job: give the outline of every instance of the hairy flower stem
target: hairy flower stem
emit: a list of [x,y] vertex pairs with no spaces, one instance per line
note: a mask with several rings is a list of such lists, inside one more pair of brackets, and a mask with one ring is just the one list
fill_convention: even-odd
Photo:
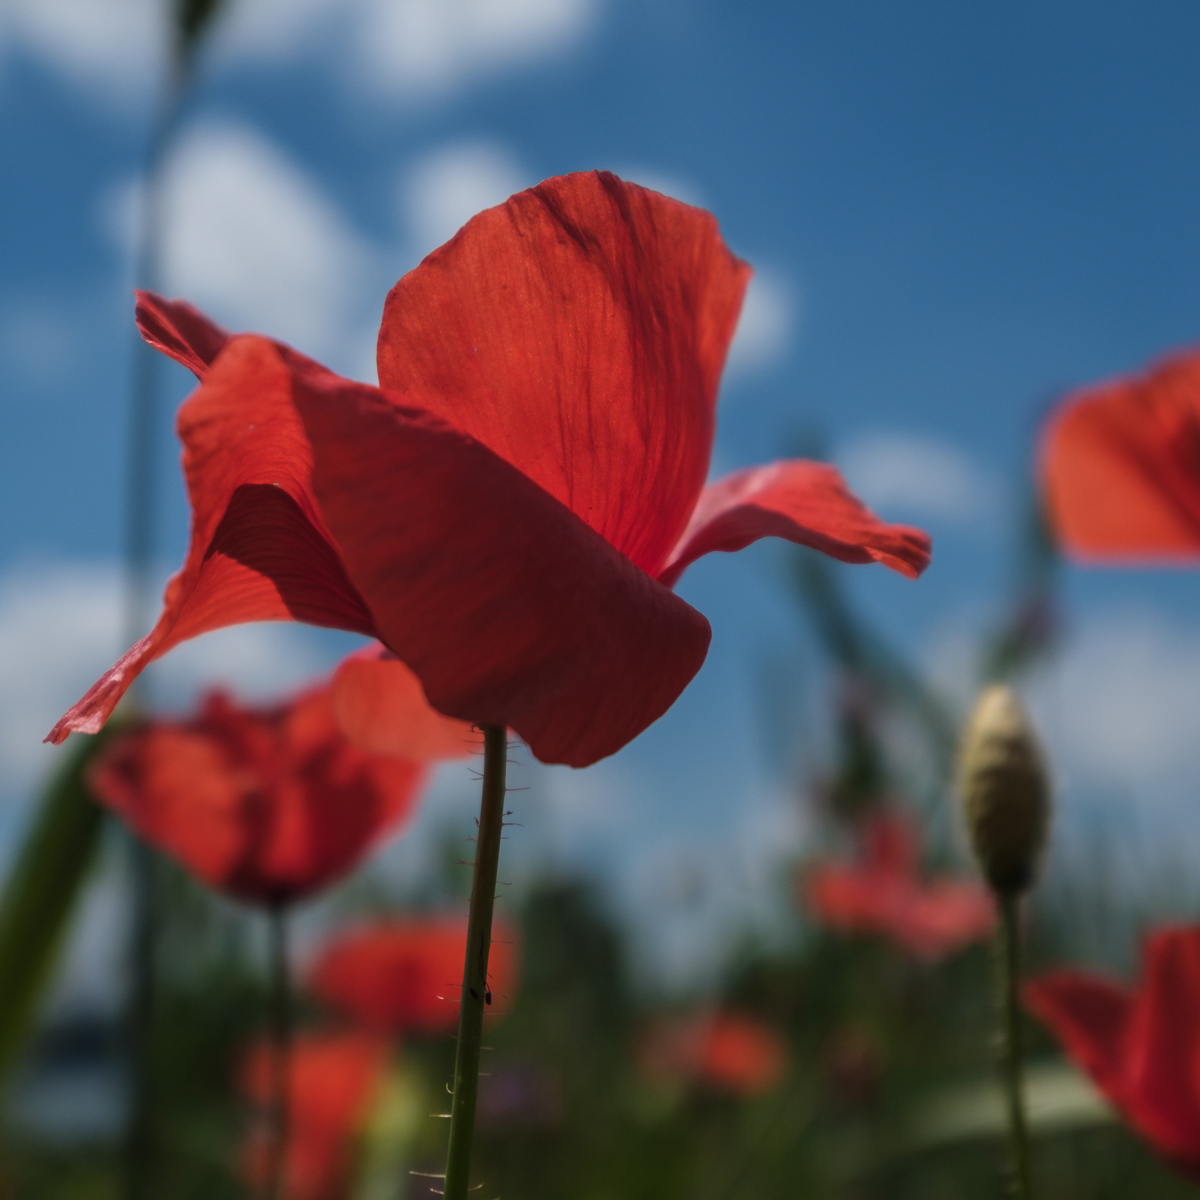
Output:
[[268,1147],[265,1177],[265,1200],[279,1200],[285,1193],[285,1180],[289,1131],[289,1100],[291,1037],[290,975],[287,948],[287,913],[284,905],[275,902],[269,910],[270,967],[268,1006],[271,1065],[268,1117]]
[[451,1109],[450,1133],[444,1189],[445,1200],[467,1200],[472,1146],[478,1085],[484,1012],[492,997],[488,985],[488,963],[500,844],[503,826],[507,745],[507,729],[488,725],[484,729],[484,762],[482,795],[470,907]]
[[1031,1190],[1028,1135],[1023,1092],[1019,993],[1021,969],[1018,912],[1020,894],[1014,889],[998,893],[1000,908],[1000,925],[996,959],[1001,1018],[1001,1060],[1009,1129],[1013,1195],[1019,1200],[1031,1200]]

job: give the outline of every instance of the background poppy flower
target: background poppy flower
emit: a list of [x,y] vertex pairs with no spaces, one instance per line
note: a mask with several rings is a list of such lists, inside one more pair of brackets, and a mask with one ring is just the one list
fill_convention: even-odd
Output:
[[[466,921],[455,918],[424,918],[391,921],[350,931],[325,947],[316,959],[309,976],[310,989],[318,998],[368,1028],[394,1033],[436,1034],[452,1031],[458,1024],[467,928]],[[506,1010],[516,986],[518,955],[514,933],[498,921],[494,925],[488,960],[488,981],[493,996],[488,1012],[499,1015]]]
[[695,1080],[709,1089],[747,1097],[767,1092],[778,1086],[788,1071],[789,1054],[785,1041],[776,1031],[753,1017],[728,1009],[685,1020],[655,1025],[643,1036],[639,1051],[639,1060],[643,1073],[652,1078],[683,1078]]
[[878,933],[890,937],[913,956],[932,962],[992,932],[996,921],[995,903],[988,889],[974,881],[949,878],[922,879],[919,873],[920,860],[919,837],[915,823],[898,813],[875,813],[858,823],[859,862],[851,864],[820,863],[805,870],[800,884],[803,901],[820,923],[849,932]]
[[[286,1150],[283,1196],[288,1200],[333,1200],[345,1194],[347,1178],[353,1163],[354,1141],[363,1129],[385,1074],[390,1052],[387,1042],[363,1033],[306,1033],[297,1036],[288,1053],[287,1121],[289,1133]],[[270,1044],[254,1044],[243,1061],[239,1078],[243,1095],[263,1109],[270,1104],[276,1064]],[[253,1187],[263,1186],[271,1147],[262,1127],[249,1136],[244,1151],[244,1168]]]
[[427,772],[424,763],[366,753],[349,741],[336,722],[328,686],[306,692],[289,703],[266,709],[241,708],[220,692],[209,694],[194,720],[149,722],[117,740],[94,764],[90,776],[95,795],[153,845],[180,861],[208,885],[252,903],[279,905],[316,891],[350,870],[372,845],[410,816]]
[[1056,1034],[1070,1058],[1086,1071],[1134,1129],[1181,1172],[1200,1182],[1200,926],[1160,930],[1145,940],[1141,981],[1135,993],[1111,981],[1071,970],[1060,971],[1027,984],[1024,994],[1027,1005]]
[[434,708],[452,718],[516,730],[541,760],[583,766],[618,750],[666,710],[703,663],[711,633],[707,621],[670,590],[686,566],[704,552],[739,549],[765,535],[781,536],[850,562],[880,561],[913,577],[929,562],[929,538],[915,529],[883,524],[853,498],[830,466],[796,461],[743,471],[706,489],[719,378],[750,271],[725,248],[710,214],[595,171],[549,180],[478,216],[396,285],[387,299],[378,345],[379,389],[342,379],[286,347],[257,336],[229,337],[188,306],[141,294],[137,316],[146,340],[193,369],[203,382],[178,414],[194,522],[187,561],[167,588],[161,620],[53,729],[50,740],[98,729],[141,667],[187,637],[243,621],[294,619],[371,634],[414,670]]
[[1073,395],[1056,409],[1043,431],[1040,452],[1040,470],[1049,518],[1065,551],[1082,560],[1103,563],[1200,562],[1200,352],[1192,352],[1160,362],[1143,376],[1119,380]]

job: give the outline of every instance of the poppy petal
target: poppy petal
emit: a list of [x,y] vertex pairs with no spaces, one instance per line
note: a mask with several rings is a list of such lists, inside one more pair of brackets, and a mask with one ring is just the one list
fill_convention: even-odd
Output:
[[149,345],[173,358],[203,380],[213,362],[230,338],[229,334],[189,303],[179,300],[167,300],[150,291],[136,290],[136,321],[143,338]]
[[144,666],[184,640],[215,629],[246,622],[295,620],[375,636],[371,613],[349,579],[310,490],[311,449],[292,403],[292,370],[269,340],[251,336],[233,338],[203,383],[181,407],[177,429],[184,446],[184,467],[192,508],[191,544],[183,569],[167,584],[162,615],[153,631],[126,653],[55,726],[46,740],[60,743],[70,731],[96,732]]
[[251,903],[282,904],[315,892],[351,870],[372,847],[412,815],[427,772],[426,765],[399,758],[369,755],[351,744],[338,728],[327,686],[304,693],[286,705],[270,709],[240,709],[219,692],[208,696],[199,717],[185,722],[151,722],[117,739],[93,766],[89,781],[97,797],[155,847],[176,858],[206,884]]
[[429,706],[419,679],[406,664],[377,643],[347,657],[336,670],[332,684],[332,699],[339,726],[355,744],[368,753],[399,756],[417,761],[459,758],[478,751],[482,742],[470,723],[447,718]]
[[1106,1095],[1120,1105],[1126,1096],[1123,1081],[1123,1046],[1133,1009],[1133,999],[1126,990],[1107,980],[1072,970],[1062,970],[1028,983],[1023,990],[1024,1003],[1041,1021],[1052,1029],[1074,1061],[1084,1068]]
[[673,587],[688,565],[701,556],[714,551],[737,551],[765,536],[779,537],[820,551],[845,563],[878,562],[914,579],[929,565],[931,544],[928,535],[910,526],[884,524],[848,490],[838,470],[827,464],[794,459],[738,471],[705,488],[689,524],[658,578]]
[[387,300],[378,343],[379,384],[410,404],[432,411],[518,468],[651,575],[656,575],[687,523],[708,471],[718,382],[751,270],[728,251],[712,215],[599,171],[553,178],[479,215],[394,287]]
[[711,633],[706,619],[648,576],[540,487],[482,444],[423,411],[402,409],[373,388],[331,378],[296,380],[296,399],[315,451],[314,487],[347,564],[378,622],[378,637],[416,672],[433,707],[457,719],[513,728],[541,761],[585,766],[618,750],[664,713],[703,663]]
[[1118,381],[1067,400],[1047,423],[1040,449],[1040,471],[1050,521],[1066,551],[1081,560],[1098,563],[1200,562],[1200,353],[1193,353],[1161,363],[1144,377]]

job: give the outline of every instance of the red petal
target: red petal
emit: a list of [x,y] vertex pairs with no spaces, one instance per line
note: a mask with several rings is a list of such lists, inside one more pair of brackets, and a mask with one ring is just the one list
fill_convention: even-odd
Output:
[[291,901],[324,887],[354,867],[370,848],[411,813],[426,772],[421,764],[398,758],[368,755],[351,744],[337,727],[328,688],[321,688],[273,710],[241,709],[219,695],[210,696],[199,718],[185,722],[155,722],[118,740],[95,765],[90,779],[98,797],[155,846],[178,859],[208,885],[244,900],[265,904]]
[[836,468],[826,464],[797,460],[740,470],[705,488],[688,526],[658,578],[672,587],[689,564],[710,551],[737,551],[765,536],[775,536],[816,549],[841,561],[851,563],[880,562],[914,579],[927,567],[930,559],[930,538],[922,531],[906,526],[884,524],[850,493]]
[[[363,1033],[304,1032],[295,1035],[288,1049],[286,1185],[283,1195],[288,1200],[324,1200],[345,1194],[357,1140],[363,1132],[386,1070],[390,1051],[387,1042]],[[276,1067],[276,1047],[262,1041],[252,1046],[241,1064],[240,1081],[242,1093],[261,1106],[272,1101]],[[243,1164],[256,1195],[264,1191],[271,1160],[262,1122],[247,1139],[243,1149]]]
[[377,349],[380,385],[468,433],[527,475],[651,575],[657,573],[685,526],[703,486],[711,451],[717,385],[751,271],[729,253],[711,215],[602,172],[553,178],[472,219],[458,235],[399,282],[388,297]]
[[1121,1105],[1125,1101],[1124,1076],[1125,1038],[1133,1008],[1133,999],[1126,990],[1107,980],[1066,969],[1028,983],[1023,992],[1025,1003],[1036,1016],[1053,1030],[1072,1059],[1085,1070],[1113,1102]]
[[136,320],[143,337],[148,344],[173,358],[203,380],[213,362],[230,338],[228,333],[187,302],[179,300],[168,301],[149,291],[137,290],[136,295]]
[[1055,413],[1044,431],[1040,453],[1040,468],[1049,517],[1064,549],[1081,560],[1102,563],[1200,562],[1200,352],[1165,361],[1144,377],[1115,382],[1067,400]]
[[1126,1070],[1130,1118],[1171,1157],[1186,1160],[1200,1168],[1200,944],[1200,927],[1161,930],[1146,940],[1142,979],[1129,1028]]
[[514,728],[542,761],[584,766],[617,751],[666,711],[703,662],[711,632],[705,619],[643,572],[518,470],[477,442],[426,413],[395,407],[372,388],[332,379],[297,381],[297,401],[316,451],[314,480],[321,507],[338,539],[346,562],[378,622],[380,638],[413,668],[436,709],[461,720]]
[[459,758],[480,750],[481,740],[471,724],[444,717],[429,705],[420,682],[409,667],[377,643],[344,659],[335,673],[332,686],[333,706],[340,726],[357,746],[370,753],[394,755],[420,761]]
[[183,569],[168,583],[160,622],[96,683],[53,729],[46,740],[60,743],[71,730],[96,733],[143,667],[181,641],[218,628],[251,621],[292,620],[375,635],[371,614],[349,579],[315,502],[310,486],[312,451],[292,403],[292,372],[272,343],[257,337],[233,338],[206,379],[179,410],[178,427],[192,511],[191,543]]
[[[451,1030],[457,1027],[466,944],[466,921],[452,918],[396,920],[353,930],[324,948],[313,967],[309,983],[316,996],[367,1027],[392,1033],[415,1032],[430,1034]],[[488,981],[494,997],[488,1013],[499,1016],[506,1011],[517,983],[518,951],[514,933],[498,918],[494,926],[488,960]]]

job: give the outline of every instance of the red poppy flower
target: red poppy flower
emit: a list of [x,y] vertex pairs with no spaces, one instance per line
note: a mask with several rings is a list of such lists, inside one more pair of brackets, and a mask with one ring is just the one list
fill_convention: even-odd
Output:
[[378,345],[379,389],[341,379],[283,345],[255,336],[230,337],[187,305],[140,294],[137,319],[147,341],[195,371],[202,383],[178,414],[194,522],[188,560],[168,588],[160,621],[57,724],[49,739],[99,728],[138,671],[182,640],[222,626],[253,620],[300,620],[375,636],[415,671],[433,707],[453,718],[514,729],[541,760],[583,766],[618,750],[664,712],[700,667],[711,635],[707,621],[670,590],[688,564],[703,553],[736,550],[765,535],[785,537],[849,562],[879,561],[913,577],[929,562],[929,538],[915,529],[883,524],[853,498],[830,466],[792,461],[740,472],[706,489],[719,378],[750,270],[724,246],[712,216],[602,172],[554,178],[479,215],[397,284],[387,299]]
[[[311,970],[309,982],[314,995],[369,1028],[394,1033],[437,1034],[457,1029],[466,939],[466,921],[452,917],[392,921],[351,931],[324,948]],[[494,925],[487,969],[492,1002],[488,1011],[499,1016],[506,1010],[516,986],[518,956],[514,933],[497,920]]]
[[1162,361],[1142,377],[1118,380],[1068,398],[1053,414],[1042,435],[1040,467],[1049,518],[1064,549],[1077,558],[1098,563],[1143,563],[1200,562],[1200,351]]
[[178,860],[207,884],[244,900],[264,904],[289,902],[319,889],[351,869],[372,845],[411,815],[426,772],[424,763],[368,753],[351,743],[337,724],[328,687],[312,690],[281,706],[264,709],[238,708],[222,693],[209,694],[194,720],[149,722],[117,740],[92,767],[91,783],[97,797],[130,824],[146,840]]
[[746,1097],[765,1093],[777,1087],[787,1073],[789,1057],[786,1043],[776,1031],[753,1017],[732,1011],[720,1011],[681,1021],[655,1025],[642,1037],[638,1058],[643,1073],[653,1079],[693,1079],[709,1089]]
[[885,934],[915,957],[932,962],[988,934],[995,927],[995,904],[987,888],[973,881],[945,878],[923,880],[919,875],[920,854],[917,830],[911,821],[895,813],[880,813],[867,818],[859,825],[859,862],[852,864],[821,864],[810,868],[801,879],[802,897],[818,920],[836,930]]
[[1144,945],[1142,979],[1136,993],[1106,979],[1071,970],[1059,971],[1028,984],[1024,993],[1027,1006],[1056,1033],[1069,1057],[1085,1071],[1131,1125],[1181,1172],[1200,1182],[1200,926],[1162,930],[1149,937]]
[[[390,1052],[386,1042],[362,1033],[304,1033],[293,1039],[288,1058],[287,1122],[288,1126],[283,1196],[288,1200],[335,1200],[345,1194],[346,1180],[352,1166],[355,1139],[362,1131],[385,1072]],[[243,1062],[240,1081],[243,1095],[264,1109],[272,1102],[274,1048],[264,1042],[253,1046]],[[270,1152],[265,1130],[260,1127],[248,1139],[244,1152],[244,1168],[253,1187],[262,1188]]]

